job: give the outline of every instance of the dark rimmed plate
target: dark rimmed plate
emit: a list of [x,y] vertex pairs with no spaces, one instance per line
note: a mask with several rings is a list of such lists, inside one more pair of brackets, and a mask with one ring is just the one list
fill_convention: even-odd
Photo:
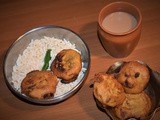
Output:
[[[138,61],[138,62],[147,66],[150,72],[150,78],[149,83],[146,89],[145,90],[146,93],[150,96],[152,104],[152,106],[151,110],[149,114],[146,118],[143,119],[146,120],[151,120],[156,112],[160,107],[160,74],[157,72],[151,69],[148,65],[141,61]],[[112,108],[107,108],[107,109],[103,107],[103,105],[95,98],[96,103],[98,108],[102,111],[106,113],[110,118],[112,120],[119,120],[114,113]],[[123,61],[121,62],[117,62],[110,66],[106,73],[111,74],[116,74],[120,71],[121,67],[127,62],[123,62]],[[130,120],[137,120],[134,118],[129,118],[131,119],[127,119]]]

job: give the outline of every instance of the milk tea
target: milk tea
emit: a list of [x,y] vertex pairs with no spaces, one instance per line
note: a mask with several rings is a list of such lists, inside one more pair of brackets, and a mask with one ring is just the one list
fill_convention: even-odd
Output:
[[126,12],[114,12],[106,16],[102,22],[102,26],[107,30],[111,32],[119,34],[127,32],[133,29],[137,25],[137,21],[135,17],[130,14]]

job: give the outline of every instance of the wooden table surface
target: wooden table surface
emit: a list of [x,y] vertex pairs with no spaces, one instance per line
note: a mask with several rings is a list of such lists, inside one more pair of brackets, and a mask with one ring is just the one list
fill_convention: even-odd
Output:
[[[98,15],[101,9],[106,5],[116,0],[0,0],[0,67],[0,120],[83,120],[109,120],[109,117],[104,113],[98,110],[95,103],[93,99],[93,90],[89,87],[91,83],[91,79],[94,77],[95,73],[102,72],[106,71],[108,67],[116,61],[120,61],[141,60],[145,62],[153,69],[160,72],[160,1],[156,0],[153,1],[149,0],[125,0],[137,6],[141,10],[143,18],[142,25],[142,33],[141,38],[136,48],[130,56],[123,58],[118,59],[112,57],[107,54],[101,45],[99,40],[97,36],[97,21]],[[14,96],[5,84],[5,80],[3,74],[3,63],[6,52],[10,45],[21,35],[27,31],[31,29],[47,25],[56,25],[65,27],[70,29],[74,31],[80,35],[84,40],[87,44],[90,50],[91,56],[91,62],[90,71],[85,83],[79,91],[75,95],[63,102],[55,105],[50,105],[44,106],[29,104],[21,100]],[[154,120],[160,120],[160,110],[155,114]]]

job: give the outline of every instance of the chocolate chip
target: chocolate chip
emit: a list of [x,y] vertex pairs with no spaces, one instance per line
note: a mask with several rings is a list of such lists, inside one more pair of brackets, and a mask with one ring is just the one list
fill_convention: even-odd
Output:
[[45,99],[53,97],[54,94],[52,93],[48,93],[44,95],[43,98]]
[[128,81],[127,80],[124,82],[124,86],[128,87],[129,85]]
[[141,73],[137,72],[135,74],[135,78],[138,78],[140,74]]
[[94,86],[94,84],[92,84],[88,87],[93,88]]

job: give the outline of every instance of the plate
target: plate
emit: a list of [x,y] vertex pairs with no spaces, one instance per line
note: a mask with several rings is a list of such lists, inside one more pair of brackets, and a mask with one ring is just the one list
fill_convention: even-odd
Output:
[[[6,54],[4,62],[4,74],[6,83],[8,87],[12,92],[15,95],[21,99],[32,103],[43,104],[52,104],[61,102],[65,100],[77,92],[82,86],[86,78],[89,71],[90,63],[90,53],[89,49],[87,45],[84,41],[78,34],[71,30],[70,29],[59,26],[45,26],[41,27],[35,28],[25,33],[21,36],[11,45]],[[59,39],[68,41],[72,44],[75,44],[76,49],[81,52],[81,56],[83,64],[83,69],[84,67],[85,71],[79,82],[78,82],[76,86],[74,86],[71,90],[67,92],[62,95],[48,99],[37,99],[31,98],[27,96],[21,94],[21,92],[18,92],[15,88],[12,83],[12,78],[13,66],[16,64],[17,58],[20,56],[18,55],[23,53],[23,52],[28,46],[31,42],[33,40],[40,39],[44,38],[44,36],[52,38],[50,37],[53,37]],[[27,58],[28,60],[30,59],[28,58]]]
[[[153,70],[145,63],[141,61],[138,61],[138,62],[147,66],[150,72],[150,78],[149,83],[147,87],[144,91],[150,96],[152,104],[152,106],[151,110],[149,114],[144,120],[151,120],[156,112],[160,107],[160,89],[159,91],[160,85],[160,74],[157,72]],[[98,108],[102,111],[106,113],[110,118],[112,120],[119,120],[114,113],[112,108],[107,108],[107,109],[103,107],[103,105],[94,97],[95,100]],[[115,74],[119,73],[119,72],[121,68],[126,62],[122,61],[121,62],[117,62],[110,66],[106,73],[109,74]],[[130,120],[136,120],[136,118],[129,118],[131,119],[127,119]]]

